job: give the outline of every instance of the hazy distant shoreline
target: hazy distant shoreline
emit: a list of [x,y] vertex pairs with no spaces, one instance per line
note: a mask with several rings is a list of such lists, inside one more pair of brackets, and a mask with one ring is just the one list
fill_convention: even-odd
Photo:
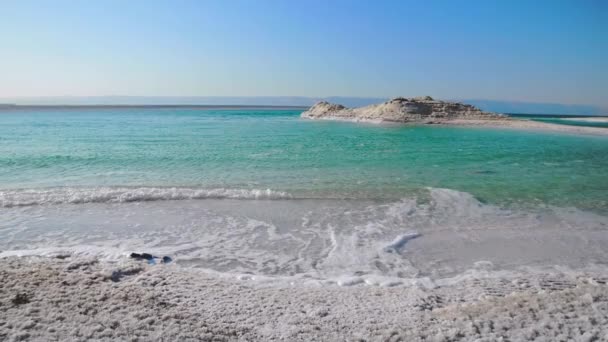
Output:
[[[9,96],[0,97],[0,109],[3,104],[25,106],[119,106],[178,106],[255,106],[274,107],[278,106],[285,107],[309,107],[320,101],[325,101],[342,104],[349,107],[358,107],[386,101],[387,97],[321,96],[317,97],[305,96],[87,96],[7,97]],[[608,115],[608,110],[605,106],[593,105],[552,103],[478,99],[474,98],[445,98],[449,100],[474,105],[486,111],[500,113],[523,113],[536,115],[550,113],[588,116],[603,115]]]
[[309,106],[294,106],[272,105],[184,105],[178,104],[156,105],[133,105],[127,104],[107,105],[103,104],[97,105],[27,105],[5,104],[0,104],[0,110],[7,109],[13,110],[18,109],[89,109],[126,109],[149,108],[172,109],[170,108],[189,109],[274,109],[281,110],[279,109],[292,110],[307,109]]
[[[286,110],[305,110],[311,107],[307,105],[258,105],[242,104],[238,105],[222,104],[215,105],[195,104],[33,104],[26,104],[0,103],[0,112],[4,110],[20,110],[43,109],[137,109],[139,108],[152,109],[156,108],[161,109],[170,109],[174,108],[181,109],[263,109]],[[572,114],[542,113],[544,114],[524,113],[504,113],[505,115],[517,118],[540,117],[569,118],[585,121],[595,122],[596,117],[602,122],[601,118],[608,118],[608,114],[604,115]]]

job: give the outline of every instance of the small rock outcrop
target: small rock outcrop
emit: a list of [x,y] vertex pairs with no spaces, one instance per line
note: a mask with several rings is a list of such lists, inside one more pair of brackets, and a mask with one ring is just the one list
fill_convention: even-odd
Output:
[[301,114],[302,117],[313,119],[327,119],[361,121],[381,121],[407,123],[445,123],[451,120],[509,120],[506,116],[499,114],[484,112],[474,106],[461,103],[434,100],[431,96],[424,96],[422,97],[407,98],[401,97],[395,98],[383,103],[357,108],[347,108],[338,104],[332,104],[324,101],[316,104],[306,111]]
[[315,105],[308,109],[309,110],[305,113],[309,113],[312,116],[320,115],[324,115],[327,113],[329,113],[341,111],[347,109],[345,106],[338,104],[333,104],[326,101],[322,101],[315,104]]

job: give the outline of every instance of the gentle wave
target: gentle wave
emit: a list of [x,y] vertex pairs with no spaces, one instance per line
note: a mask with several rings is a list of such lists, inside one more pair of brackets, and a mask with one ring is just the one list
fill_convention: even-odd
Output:
[[219,188],[215,189],[189,188],[180,188],[140,187],[136,188],[122,187],[71,188],[71,187],[63,188],[35,189],[4,190],[0,192],[0,207],[14,207],[53,204],[111,203],[175,200],[208,199],[276,200],[294,198],[289,193],[267,189],[231,189]]
[[[278,277],[293,282],[309,281],[344,286],[373,285],[383,286],[420,285],[427,287],[442,286],[442,279],[462,276],[465,280],[471,267],[480,277],[493,272],[516,271],[521,267],[570,267],[577,269],[608,258],[608,252],[604,247],[608,241],[608,217],[571,208],[549,207],[531,210],[501,207],[480,202],[470,193],[433,187],[396,201],[378,202],[342,200],[330,201],[277,200],[261,203],[245,200],[235,206],[212,200],[201,204],[194,201],[171,202],[162,200],[193,198],[196,191],[198,198],[292,198],[286,194],[268,190],[214,190],[171,188],[124,188],[100,188],[113,194],[100,197],[100,189],[73,189],[72,203],[84,203],[82,191],[89,191],[85,201],[155,201],[134,205],[100,205],[84,209],[77,205],[49,206],[41,205],[23,210],[4,210],[0,226],[0,231],[11,239],[0,239],[0,257],[27,256],[94,258],[118,263],[132,252],[144,252],[159,256],[170,256],[178,267],[193,268],[223,275],[243,275],[242,279],[255,280]],[[16,190],[24,206],[24,193],[35,193],[40,203],[42,190]],[[46,189],[56,197],[48,200],[67,202],[65,198],[57,198],[58,192],[67,193],[67,188]]]

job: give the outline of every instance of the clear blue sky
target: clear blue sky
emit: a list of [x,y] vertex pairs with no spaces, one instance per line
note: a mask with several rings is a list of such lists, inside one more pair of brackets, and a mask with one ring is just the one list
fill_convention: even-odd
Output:
[[164,96],[354,96],[377,97],[431,95],[442,98],[473,98],[608,105],[608,1],[491,1],[307,1],[229,1],[149,1],[48,1],[7,0],[0,3],[0,97],[29,96],[92,96],[103,95]]

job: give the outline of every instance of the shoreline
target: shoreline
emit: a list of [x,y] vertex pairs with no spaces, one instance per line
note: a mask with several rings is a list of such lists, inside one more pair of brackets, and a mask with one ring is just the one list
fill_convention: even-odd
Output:
[[521,277],[506,282],[502,279],[472,279],[453,285],[429,289],[418,287],[383,288],[370,286],[342,287],[296,286],[265,287],[255,286],[250,282],[221,278],[201,272],[188,271],[171,264],[153,266],[130,260],[115,264],[105,264],[97,260],[69,257],[64,259],[11,257],[2,259],[0,270],[4,285],[0,288],[0,339],[7,340],[147,340],[211,340],[218,341],[281,340],[300,341],[311,340],[414,341],[429,340],[440,341],[457,340],[496,339],[529,340],[541,335],[548,339],[573,339],[600,340],[608,338],[608,275],[566,277],[558,274],[545,274],[536,279]]
[[450,126],[473,127],[480,127],[499,128],[535,131],[555,132],[585,135],[595,135],[608,136],[608,129],[597,127],[573,126],[564,125],[541,122],[530,120],[513,119],[503,120],[472,120],[465,119],[461,120],[451,120],[439,123],[441,125]]
[[555,124],[515,118],[495,119],[477,119],[463,119],[437,120],[430,122],[419,122],[415,121],[407,122],[403,122],[389,121],[385,120],[335,116],[326,116],[322,117],[303,117],[307,120],[320,121],[337,121],[381,125],[414,126],[437,126],[475,128],[485,127],[490,128],[551,132],[565,133],[583,135],[608,136],[608,129],[599,127],[574,126]]
[[55,105],[51,104],[29,105],[24,105],[14,104],[4,105],[0,104],[0,114],[2,111],[31,110],[87,110],[110,109],[188,109],[211,110],[245,110],[249,109],[264,110],[302,110],[308,108],[307,106],[275,105],[208,105],[186,104],[169,104],[147,105],[115,104],[102,104],[80,105],[81,104],[65,105],[59,104]]
[[597,123],[607,123],[608,121],[608,117],[603,116],[593,117],[588,116],[584,117],[571,117],[561,118],[561,120],[570,121],[579,121]]
[[331,103],[324,101],[319,102],[302,113],[300,117],[315,120],[328,120],[394,124],[409,125],[436,125],[474,127],[508,128],[513,129],[538,130],[589,135],[608,135],[608,130],[597,127],[569,126],[522,119],[511,117],[505,114],[486,112],[472,105],[456,102],[438,100],[428,96],[410,98],[400,97],[394,98],[385,102],[362,107],[348,108],[340,104]]

